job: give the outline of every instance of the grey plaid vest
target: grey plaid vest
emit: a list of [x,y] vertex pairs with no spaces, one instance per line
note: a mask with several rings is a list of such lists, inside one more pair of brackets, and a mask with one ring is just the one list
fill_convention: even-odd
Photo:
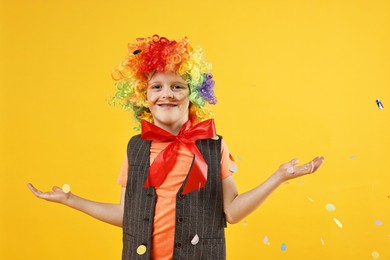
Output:
[[[173,259],[226,259],[224,229],[226,225],[225,216],[223,210],[222,185],[220,170],[221,146],[221,136],[219,140],[207,139],[197,141],[196,144],[208,165],[208,173],[207,182],[204,188],[184,195],[181,194],[185,181],[179,190],[176,197],[176,220]],[[154,187],[143,188],[146,180],[150,163],[150,141],[143,140],[140,135],[136,135],[129,142],[127,151],[129,166],[128,179],[126,188],[123,227],[123,249],[122,260],[137,259],[151,259],[151,249],[156,193]],[[147,251],[142,255],[137,253],[137,249],[141,245]],[[200,238],[198,243],[190,243],[196,235]]]

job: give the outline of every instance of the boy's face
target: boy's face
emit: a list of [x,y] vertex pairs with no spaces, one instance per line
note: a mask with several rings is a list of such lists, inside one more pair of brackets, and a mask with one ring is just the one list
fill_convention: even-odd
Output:
[[151,103],[149,108],[152,114],[154,120],[154,124],[166,130],[180,130],[181,126],[189,119],[189,107],[190,103],[189,98],[189,88],[187,83],[180,76],[173,72],[157,72],[148,80],[147,96],[147,100]]

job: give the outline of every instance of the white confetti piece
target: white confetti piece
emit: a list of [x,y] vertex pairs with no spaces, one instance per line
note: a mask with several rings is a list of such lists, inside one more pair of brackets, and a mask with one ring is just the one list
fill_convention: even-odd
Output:
[[199,242],[199,235],[198,237],[197,233],[191,241],[191,244],[194,245],[198,244]]
[[356,156],[355,155],[351,155],[349,158],[349,160],[352,160],[356,158]]
[[333,218],[334,221],[339,228],[342,228],[343,226],[341,222],[336,218]]
[[62,187],[62,191],[66,193],[69,193],[71,189],[69,184],[64,184]]
[[323,247],[325,245],[324,240],[321,236],[320,240]]
[[219,140],[219,136],[218,135],[211,138],[211,139],[215,140]]
[[381,226],[383,224],[381,220],[375,220],[375,222],[374,223],[379,226]]

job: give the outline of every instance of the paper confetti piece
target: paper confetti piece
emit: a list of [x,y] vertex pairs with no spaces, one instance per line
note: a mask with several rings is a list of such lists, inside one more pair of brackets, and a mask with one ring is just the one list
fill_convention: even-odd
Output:
[[352,155],[349,157],[349,160],[352,160],[356,158],[358,156]]
[[242,223],[242,225],[246,227],[247,225],[248,227],[248,223],[245,219]]
[[334,212],[336,209],[335,205],[334,205],[330,203],[328,203],[328,205],[327,203],[325,207],[326,209],[326,210],[330,212]]
[[241,158],[238,154],[237,156],[237,160],[241,160]]
[[198,237],[197,233],[191,241],[191,244],[194,245],[198,244],[199,240],[199,235]]
[[377,226],[381,226],[383,224],[381,220],[375,220],[374,222]]
[[265,245],[269,246],[270,244],[268,236],[265,235],[265,237],[264,235],[262,240]]
[[378,100],[377,98],[376,103],[378,107],[378,108],[382,110],[384,108],[379,98]]
[[314,200],[312,198],[308,197],[307,198],[310,202],[314,202]]
[[287,247],[288,246],[284,243],[282,243],[281,247],[281,251],[284,251],[282,252],[286,251]]
[[219,140],[219,136],[218,135],[211,138],[211,139],[215,140]]
[[237,168],[233,168],[233,167],[228,170],[233,173],[237,172],[238,169]]
[[325,243],[324,244],[324,240],[321,236],[320,240],[323,247]]
[[137,254],[140,255],[141,255],[145,254],[147,249],[145,245],[141,245],[139,246],[138,246],[137,250]]
[[371,254],[373,259],[379,259],[380,257],[380,256],[379,252],[375,251],[374,250]]
[[341,222],[336,218],[333,218],[334,221],[339,228],[342,228],[343,226]]
[[62,191],[66,193],[69,193],[71,189],[69,184],[64,184],[62,187]]

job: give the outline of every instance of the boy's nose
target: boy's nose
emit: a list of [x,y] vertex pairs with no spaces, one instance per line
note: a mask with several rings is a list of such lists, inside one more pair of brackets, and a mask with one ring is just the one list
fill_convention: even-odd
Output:
[[173,91],[169,88],[165,88],[165,89],[162,94],[163,94],[162,97],[165,98],[173,98]]

